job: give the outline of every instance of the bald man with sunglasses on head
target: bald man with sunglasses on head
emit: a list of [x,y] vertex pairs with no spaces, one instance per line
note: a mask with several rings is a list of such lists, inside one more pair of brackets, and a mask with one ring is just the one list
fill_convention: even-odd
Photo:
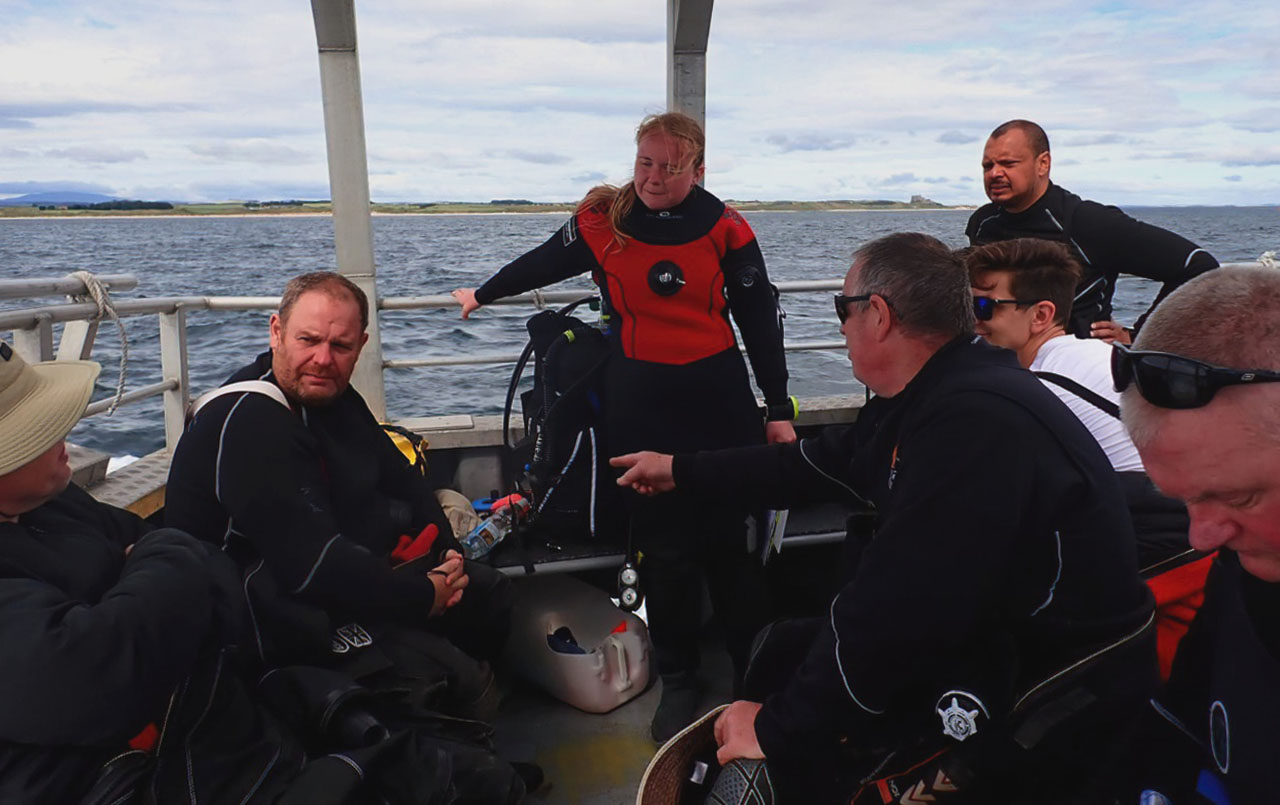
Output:
[[[1205,604],[1180,647],[1167,688],[1154,703],[1150,730],[1139,745],[1146,749],[1145,762],[1139,764],[1138,787],[1160,791],[1170,802],[1257,803],[1276,801],[1276,772],[1280,765],[1280,597],[1280,270],[1258,267],[1228,267],[1197,278],[1171,294],[1152,315],[1131,350],[1115,346],[1113,372],[1124,421],[1153,481],[1166,493],[1186,501],[1191,519],[1190,542],[1199,550],[1220,552],[1208,579]],[[1197,327],[1208,310],[1214,311],[1214,327]]]

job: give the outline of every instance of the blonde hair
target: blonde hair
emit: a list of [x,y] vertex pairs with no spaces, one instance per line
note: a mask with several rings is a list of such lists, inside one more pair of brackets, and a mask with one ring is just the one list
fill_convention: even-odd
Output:
[[[637,145],[648,136],[655,134],[668,135],[681,143],[679,162],[676,173],[698,170],[703,164],[705,153],[705,136],[701,125],[691,117],[678,111],[646,116],[637,128],[635,139]],[[577,207],[576,213],[580,214],[595,209],[606,212],[615,242],[619,249],[625,248],[627,239],[622,230],[622,223],[632,210],[637,197],[633,179],[619,187],[607,184],[598,185],[589,190]]]

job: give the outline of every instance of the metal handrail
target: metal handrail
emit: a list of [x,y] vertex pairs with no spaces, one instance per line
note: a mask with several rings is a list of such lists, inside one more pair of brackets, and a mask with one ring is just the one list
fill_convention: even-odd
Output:
[[[598,295],[598,290],[593,286],[576,290],[534,291],[499,299],[485,306],[510,306],[549,303],[562,304],[575,301],[584,297]],[[378,309],[383,310],[395,310],[456,308],[459,302],[450,295],[429,295],[425,296],[385,297],[379,300]],[[841,280],[801,280],[775,283],[781,293],[811,292],[828,290],[839,291],[843,284]]]
[[[117,404],[128,405],[163,395],[167,447],[175,448],[190,397],[185,313],[200,310],[219,311],[276,310],[279,296],[206,296],[192,295],[112,300],[116,312],[121,318],[149,315],[159,315],[162,380],[124,393]],[[70,301],[0,312],[0,330],[14,330],[15,345],[30,360],[49,360],[54,354],[52,324],[97,321],[97,305]],[[0,281],[0,298],[28,298],[44,295],[85,293],[84,283],[76,279],[54,278]],[[513,363],[520,357],[517,353],[382,360],[382,369],[396,369]],[[539,308],[571,302],[599,293],[594,287],[531,292],[494,301],[493,306],[518,307],[532,305]],[[385,297],[378,300],[378,311],[456,309],[457,301],[450,295]],[[822,281],[794,281],[777,283],[781,294],[841,289],[840,280]],[[845,345],[839,341],[785,341],[786,351],[841,349]],[[98,278],[117,291],[136,288],[139,282],[134,275],[104,275]],[[87,406],[85,417],[101,414],[111,407],[111,400],[98,400]],[[91,334],[86,345],[67,351],[66,333],[58,355],[68,351],[84,356],[93,348]]]
[[[82,280],[69,277],[59,278],[13,279],[0,280],[0,299],[25,299],[46,296],[87,294],[88,290]],[[97,275],[96,279],[109,290],[116,291],[132,290],[138,286],[138,278],[133,275],[121,274],[119,275]]]
[[[185,313],[194,310],[228,311],[275,310],[279,303],[279,296],[190,296],[114,299],[114,308],[121,317],[159,314],[162,380],[124,394],[119,404],[130,404],[157,396],[164,396],[166,442],[171,450],[177,443],[190,393],[188,380]],[[15,345],[30,360],[46,360],[53,357],[52,324],[66,322],[96,322],[98,310],[95,304],[69,302],[0,312],[0,330],[14,330]],[[84,282],[66,277],[0,281],[0,298],[30,298],[34,296],[85,293]],[[515,353],[382,360],[382,370],[513,363],[520,357]],[[571,302],[596,293],[594,288],[530,292],[494,301],[493,306],[546,306]],[[450,295],[385,297],[378,300],[378,311],[431,310],[456,308],[457,301]],[[777,282],[780,293],[799,293],[841,290],[841,280],[808,280]],[[784,341],[784,349],[789,352],[844,349],[844,341]],[[133,289],[139,284],[134,275],[103,275],[98,278],[116,290]],[[101,400],[88,405],[86,417],[108,410],[111,401]],[[1222,264],[1226,266],[1258,266],[1259,261]],[[78,353],[76,349],[66,350],[66,332],[60,353]],[[79,352],[86,353],[92,346],[92,338]]]

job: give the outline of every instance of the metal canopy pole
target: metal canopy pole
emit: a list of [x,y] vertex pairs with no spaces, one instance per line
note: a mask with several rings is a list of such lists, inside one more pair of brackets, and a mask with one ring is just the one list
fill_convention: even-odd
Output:
[[366,148],[353,0],[311,0],[318,45],[335,241],[338,270],[364,290],[370,301],[368,339],[355,370],[352,381],[376,417],[385,420],[386,410],[382,355],[377,309],[376,271],[373,250]]
[[667,106],[669,111],[678,111],[693,117],[705,129],[706,73],[706,55],[712,11],[713,0],[667,0],[668,12]]

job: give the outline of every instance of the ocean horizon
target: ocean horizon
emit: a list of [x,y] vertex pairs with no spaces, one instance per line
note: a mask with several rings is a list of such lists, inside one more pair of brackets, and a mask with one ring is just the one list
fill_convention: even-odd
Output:
[[[276,296],[289,277],[307,271],[335,268],[331,215],[322,213],[298,215],[0,218],[0,260],[9,278],[58,277],[77,270],[138,276],[139,287],[120,298],[189,295]],[[373,225],[379,296],[446,294],[455,287],[477,286],[504,264],[549,238],[560,225],[554,212],[399,214],[376,215]],[[937,210],[864,210],[895,215],[828,215],[825,210],[743,212],[759,238],[771,281],[837,279],[843,276],[851,254],[860,244],[895,231],[922,231],[959,248],[969,209]],[[526,340],[524,323],[534,308],[486,308],[464,323],[454,310],[380,312],[384,358],[519,352]],[[509,364],[386,371],[388,414],[393,419],[427,415],[500,413],[512,368]],[[1280,250],[1280,207],[1128,207],[1130,215],[1182,234],[1212,252],[1222,262],[1255,260],[1265,251]],[[266,347],[267,313],[193,311],[187,316],[192,393],[212,388]],[[72,434],[72,441],[115,455],[142,455],[164,445],[160,401],[154,399],[85,420]],[[788,353],[792,393],[802,397],[863,393],[842,351]],[[784,295],[787,340],[839,340],[828,293]],[[154,383],[159,376],[158,334],[154,315],[126,319],[131,356],[126,389]],[[1115,298],[1116,319],[1129,324],[1145,310],[1159,286],[1144,279],[1123,277]],[[116,386],[119,340],[114,326],[100,326],[94,356],[104,367],[93,399],[107,398]],[[11,309],[48,303],[54,300],[4,300],[0,307]],[[561,287],[592,289],[586,276],[564,282]]]

